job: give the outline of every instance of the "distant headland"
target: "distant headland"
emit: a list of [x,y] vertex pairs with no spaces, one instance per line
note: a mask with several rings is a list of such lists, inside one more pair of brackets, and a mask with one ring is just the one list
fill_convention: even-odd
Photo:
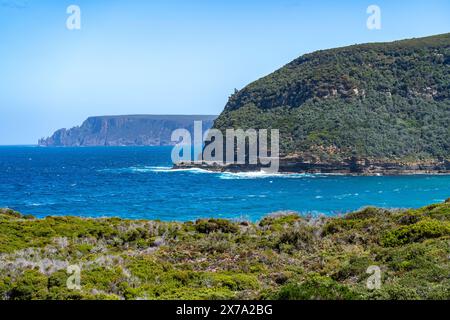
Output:
[[174,144],[171,140],[171,134],[173,130],[180,128],[184,128],[190,131],[193,130],[194,121],[202,121],[203,127],[205,131],[212,127],[214,119],[218,116],[212,115],[118,115],[116,116],[100,116],[90,117],[84,121],[82,125],[69,129],[58,129],[52,136],[47,138],[43,138],[38,141],[39,146],[75,147],[82,146],[161,146]]

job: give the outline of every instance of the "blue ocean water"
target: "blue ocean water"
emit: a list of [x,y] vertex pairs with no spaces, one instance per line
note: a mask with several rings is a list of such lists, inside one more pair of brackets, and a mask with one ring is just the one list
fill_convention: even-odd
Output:
[[370,205],[391,208],[418,207],[450,198],[450,176],[427,175],[413,176],[362,177],[329,175],[263,175],[259,173],[232,174],[228,173],[215,173],[199,170],[171,170],[170,147],[116,147],[70,148],[0,147],[0,207],[7,207],[39,217],[51,215],[72,215],[89,217],[112,216],[135,219],[139,218],[183,221],[206,217],[217,217],[256,220],[267,214],[278,211],[291,210],[306,214],[339,214]]

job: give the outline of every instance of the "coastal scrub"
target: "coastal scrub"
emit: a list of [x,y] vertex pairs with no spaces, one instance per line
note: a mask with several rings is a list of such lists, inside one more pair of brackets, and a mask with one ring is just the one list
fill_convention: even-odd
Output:
[[[0,298],[15,300],[44,299],[450,299],[450,201],[417,209],[391,210],[370,207],[338,217],[306,217],[294,214],[272,214],[256,223],[218,219],[206,219],[182,223],[112,218],[48,217],[40,220],[8,209],[0,209]],[[379,289],[368,289],[367,282],[371,274],[366,272],[370,266],[377,266],[381,273],[381,285]],[[67,285],[70,275],[66,268],[74,265],[80,268],[80,290],[69,289]]]

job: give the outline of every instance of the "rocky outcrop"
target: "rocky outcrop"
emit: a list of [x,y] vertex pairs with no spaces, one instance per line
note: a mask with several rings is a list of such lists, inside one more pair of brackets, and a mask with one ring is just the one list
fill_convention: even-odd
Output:
[[[423,174],[450,174],[450,162],[444,159],[433,161],[407,162],[388,160],[382,161],[374,159],[362,159],[352,158],[341,161],[336,161],[312,162],[301,158],[289,157],[281,157],[279,160],[279,173],[308,173],[331,174],[364,175],[400,175]],[[198,168],[206,170],[222,172],[252,172],[264,170],[264,166],[247,164],[213,165],[205,163],[201,164],[189,163],[180,163],[173,167],[176,169]]]
[[194,121],[202,120],[203,131],[207,130],[211,127],[216,116],[210,115],[125,115],[121,116],[106,116],[90,117],[80,126],[69,129],[61,129],[55,132],[51,137],[40,139],[38,143],[41,146],[150,146],[171,145],[175,144],[171,140],[171,134],[175,129],[184,128],[193,133]]

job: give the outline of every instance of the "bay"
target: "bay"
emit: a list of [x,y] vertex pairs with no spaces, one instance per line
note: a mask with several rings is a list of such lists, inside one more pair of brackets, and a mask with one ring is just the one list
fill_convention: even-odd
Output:
[[281,211],[294,211],[304,214],[338,215],[367,206],[376,206],[388,208],[414,208],[443,201],[450,196],[450,175],[376,176],[356,176],[308,174],[288,174],[266,175],[258,172],[242,173],[214,173],[202,170],[172,170],[170,157],[171,147],[97,147],[75,148],[45,148],[30,146],[2,146],[0,150],[0,207],[8,207],[25,214],[32,214],[37,217],[70,215],[88,217],[118,217],[132,219],[158,219],[168,221],[185,221],[208,217],[240,219],[255,221],[270,213]]

